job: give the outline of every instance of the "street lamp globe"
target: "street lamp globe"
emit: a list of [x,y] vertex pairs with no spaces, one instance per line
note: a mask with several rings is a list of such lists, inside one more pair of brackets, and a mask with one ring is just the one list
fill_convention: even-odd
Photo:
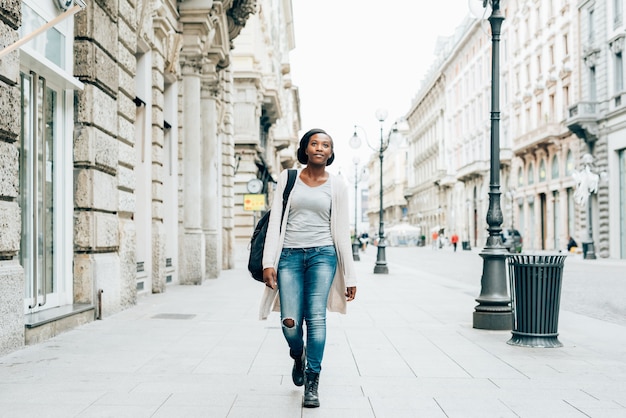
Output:
[[361,147],[362,141],[360,137],[358,136],[356,131],[357,127],[355,125],[354,130],[354,132],[352,136],[349,141],[349,146],[353,149],[357,149]]
[[377,108],[375,115],[378,121],[382,123],[383,122],[385,121],[388,115],[388,111],[387,110],[383,108],[379,108],[378,110]]
[[470,13],[474,18],[479,19],[485,19],[486,17],[490,16],[492,12],[491,5],[489,1],[481,0],[468,0],[468,5]]

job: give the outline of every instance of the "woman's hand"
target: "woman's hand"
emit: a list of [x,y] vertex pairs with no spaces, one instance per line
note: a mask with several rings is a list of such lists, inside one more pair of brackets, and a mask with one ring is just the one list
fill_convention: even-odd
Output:
[[[357,289],[355,285],[354,287],[348,287],[347,286],[345,295],[347,299],[347,301],[351,301],[355,299]],[[265,276],[265,271],[264,274]]]
[[263,281],[267,287],[271,287],[270,288],[275,290],[277,287],[277,276],[276,271],[275,269],[270,267],[271,268],[265,268],[263,271]]

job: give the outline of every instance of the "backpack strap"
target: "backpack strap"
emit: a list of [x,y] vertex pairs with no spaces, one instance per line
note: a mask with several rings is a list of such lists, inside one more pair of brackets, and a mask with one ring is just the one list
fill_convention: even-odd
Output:
[[288,198],[295,184],[297,172],[298,171],[294,169],[290,169],[288,172],[288,178],[286,186],[283,193],[283,203],[281,219],[281,226],[283,220]]

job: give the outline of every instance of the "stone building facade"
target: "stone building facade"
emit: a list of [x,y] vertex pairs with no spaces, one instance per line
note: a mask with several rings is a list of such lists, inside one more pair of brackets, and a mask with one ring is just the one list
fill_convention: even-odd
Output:
[[[258,12],[251,16],[245,27],[234,43],[233,55],[234,97],[234,138],[236,162],[236,171],[234,179],[235,240],[246,246],[259,216],[271,205],[275,183],[281,170],[298,166],[296,155],[299,140],[298,135],[300,128],[300,102],[298,89],[292,82],[289,54],[295,47],[295,39],[291,1],[279,0],[265,0],[259,2]],[[250,194],[265,200],[264,208],[249,207],[243,203]],[[257,190],[254,185],[249,187],[250,182],[258,180],[262,187]]]
[[[406,116],[412,129],[409,140],[409,187],[406,193],[409,203],[409,217],[414,225],[423,225],[428,239],[434,231],[449,236],[455,234],[471,248],[485,244],[487,233],[483,227],[488,207],[489,161],[490,157],[489,140],[490,45],[479,20],[467,18],[449,38],[440,40],[438,47],[439,54]],[[501,162],[503,173],[510,162],[510,149],[504,140],[501,149]]]
[[445,98],[443,77],[437,72],[432,81],[424,85],[423,89],[416,97],[407,115],[410,131],[408,135],[407,170],[407,186],[404,192],[407,203],[408,222],[420,228],[422,234],[430,241],[432,231],[439,231],[446,222],[446,215],[444,206],[440,209],[441,202],[440,189],[441,181],[446,178],[446,169],[444,158],[444,137],[445,127],[444,122]]
[[626,258],[626,111],[623,56],[624,46],[624,10],[622,1],[582,1],[572,5],[576,12],[580,23],[580,43],[575,47],[579,57],[576,63],[580,69],[580,90],[568,109],[567,125],[581,140],[581,154],[590,154],[592,158],[591,170],[595,173],[601,175],[596,192],[590,194],[589,202],[582,214],[581,234],[595,247],[595,253],[601,257]]
[[[402,143],[391,140],[391,136],[397,134],[390,130],[388,138],[383,140],[388,146],[383,153],[383,177],[382,190],[383,214],[382,218],[385,237],[389,238],[386,231],[391,227],[407,220],[407,201],[404,195],[407,184],[407,170],[406,166],[407,152]],[[380,234],[380,192],[381,188],[380,153],[375,151],[368,160],[366,164],[368,174],[367,181],[367,199],[365,207],[365,212],[368,220],[369,228],[366,232],[374,239]]]
[[570,236],[580,243],[582,237],[580,231],[581,211],[574,201],[575,182],[572,176],[579,158],[581,144],[579,139],[569,131],[565,122],[568,107],[578,90],[579,71],[577,66],[578,56],[575,42],[578,36],[577,13],[571,2],[540,2],[510,1],[506,4],[503,38],[505,43],[502,77],[503,83],[503,131],[510,140],[514,156],[511,166],[511,170],[503,189],[503,202],[508,211],[510,224],[505,226],[519,229],[524,239],[524,249],[561,250],[566,248]]
[[[445,89],[445,131],[446,145],[444,152],[453,180],[447,182],[448,187],[446,211],[450,214],[448,229],[451,234],[455,232],[466,245],[481,248],[486,242],[488,233],[486,229],[486,216],[489,204],[488,196],[490,173],[490,129],[491,45],[485,30],[485,22],[468,18],[450,41],[452,48],[447,58],[442,65],[441,71],[446,82]],[[503,178],[510,164],[510,147],[506,136],[501,136],[500,156],[501,175]]]
[[[141,0],[87,1],[76,14],[74,4],[53,0],[6,1],[1,11],[0,36],[3,49],[61,15],[65,20],[1,58],[0,66],[0,224],[0,354],[43,340],[79,324],[108,316],[135,304],[138,297],[164,291],[172,284],[200,284],[207,278],[219,277],[221,269],[233,268],[235,256],[237,95],[233,54],[234,41],[260,6],[256,0]],[[281,1],[281,13],[290,14],[290,1]],[[287,26],[278,26],[265,36],[278,36]],[[287,54],[281,58],[283,75],[289,63]],[[268,4],[263,12],[271,16],[275,10]],[[256,95],[258,108],[266,98]],[[260,55],[274,53],[261,47]],[[297,98],[291,85],[287,94]],[[297,100],[288,105],[297,110]]]
[[[500,3],[505,15],[500,45],[500,191],[504,222],[501,227],[519,229],[524,238],[524,248],[530,250],[564,250],[570,235],[581,243],[588,225],[586,211],[574,202],[576,183],[573,177],[587,146],[573,132],[572,125],[578,122],[587,123],[587,115],[571,120],[569,107],[577,101],[588,82],[579,70],[579,21],[577,8],[573,1],[551,2],[512,0]],[[411,127],[407,197],[409,204],[408,216],[412,224],[432,223],[434,211],[441,208],[443,223],[447,235],[455,232],[471,246],[483,246],[487,240],[486,220],[490,176],[491,46],[490,24],[486,21],[469,18],[457,28],[457,32],[438,46],[439,55],[407,115]],[[602,243],[607,216],[600,203],[595,223],[602,225],[595,232]],[[619,45],[619,24],[606,45]],[[591,200],[603,202],[603,188]],[[615,167],[619,165],[619,151],[613,157]],[[589,52],[590,59],[601,56],[598,52]],[[584,32],[585,18],[580,20]],[[597,39],[608,38],[598,33]],[[608,256],[607,252],[600,251],[601,256]],[[595,17],[603,21],[597,11]],[[602,86],[598,77],[597,88]]]

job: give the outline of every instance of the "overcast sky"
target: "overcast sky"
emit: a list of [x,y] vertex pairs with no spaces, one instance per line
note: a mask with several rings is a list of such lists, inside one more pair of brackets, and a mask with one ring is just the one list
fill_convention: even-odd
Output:
[[[296,47],[290,54],[292,82],[300,88],[302,128],[300,136],[310,128],[318,127],[326,130],[334,138],[336,159],[332,169],[354,170],[352,159],[354,152],[347,145],[356,124],[365,127],[367,134],[357,131],[361,137],[366,136],[376,149],[380,143],[379,124],[375,117],[376,108],[386,108],[389,115],[384,126],[385,135],[393,122],[406,114],[427,70],[434,61],[437,37],[450,35],[469,13],[468,0],[441,0],[433,1],[387,0],[383,1],[361,0],[293,0],[293,6]],[[363,144],[359,152],[361,163],[365,163],[372,150]]]

